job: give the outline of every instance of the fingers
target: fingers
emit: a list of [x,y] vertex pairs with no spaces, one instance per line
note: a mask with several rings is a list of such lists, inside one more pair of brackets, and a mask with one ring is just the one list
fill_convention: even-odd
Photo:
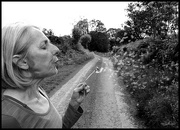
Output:
[[83,90],[84,88],[84,84],[82,83],[80,83],[75,89],[76,92],[79,92]]
[[82,83],[78,85],[76,89],[75,87],[75,91],[78,92],[83,95],[85,94],[86,96],[90,91],[90,85],[89,87],[86,83]]
[[90,91],[90,86],[86,85],[84,89],[85,89],[85,94],[87,95]]

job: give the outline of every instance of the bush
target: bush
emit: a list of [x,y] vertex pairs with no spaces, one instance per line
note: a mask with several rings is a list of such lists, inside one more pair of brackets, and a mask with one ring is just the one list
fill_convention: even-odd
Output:
[[72,31],[73,43],[76,45],[78,42],[81,36],[81,29],[77,28],[79,27],[74,27]]
[[150,120],[146,122],[146,125],[152,128],[158,128],[156,127],[163,128],[171,128],[175,127],[173,126],[169,125],[172,123],[172,125],[173,125],[173,109],[171,105],[171,97],[159,95],[156,94],[152,99],[148,101],[147,106],[145,108],[146,114],[147,112],[147,116],[149,119]]
[[178,109],[178,104],[179,100],[178,95],[178,78],[179,76],[178,71],[179,63],[177,58],[179,53],[178,53],[177,49],[179,45],[177,39],[168,39],[162,40],[154,39],[148,39],[141,42],[137,48],[132,49],[127,46],[127,54],[121,62],[123,61],[123,64],[119,65],[119,62],[122,57],[117,55],[119,54],[118,50],[115,57],[118,62],[114,63],[115,69],[119,71],[117,76],[122,76],[124,83],[126,86],[126,90],[130,93],[132,98],[134,98],[137,103],[137,117],[143,120],[146,127],[153,128],[179,128]]
[[92,51],[104,52],[108,52],[110,47],[110,43],[108,37],[109,36],[105,33],[93,31],[90,32],[91,38],[92,38],[90,43],[89,46],[89,50]]
[[88,34],[84,34],[86,35],[81,36],[79,40],[79,44],[80,42],[82,46],[86,49],[88,49],[88,45],[91,41],[91,36]]

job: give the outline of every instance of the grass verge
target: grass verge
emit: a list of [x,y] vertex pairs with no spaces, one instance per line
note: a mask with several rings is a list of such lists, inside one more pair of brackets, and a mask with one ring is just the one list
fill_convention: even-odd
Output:
[[[178,69],[179,63],[169,60],[169,62],[165,62],[164,61],[162,65],[161,62],[157,62],[160,54],[154,55],[154,59],[148,59],[148,62],[144,62],[143,53],[141,57],[141,55],[137,54],[142,48],[135,48],[132,43],[132,48],[129,44],[127,47],[127,52],[125,56],[121,56],[123,55],[121,50],[117,51],[117,52],[112,59],[114,66],[117,71],[117,75],[122,78],[125,85],[125,88],[129,94],[130,94],[131,98],[135,100],[136,104],[137,113],[135,114],[135,118],[141,120],[145,127],[150,128],[178,128],[179,126],[178,111],[179,107],[178,102],[179,104],[178,89]],[[168,50],[158,49],[163,52],[167,52]],[[149,45],[145,49],[147,53]]]

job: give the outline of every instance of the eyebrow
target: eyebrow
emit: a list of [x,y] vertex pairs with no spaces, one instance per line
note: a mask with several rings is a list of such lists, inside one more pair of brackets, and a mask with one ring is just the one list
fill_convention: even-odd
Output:
[[51,41],[49,39],[45,39],[40,42],[41,43],[45,42],[46,43]]

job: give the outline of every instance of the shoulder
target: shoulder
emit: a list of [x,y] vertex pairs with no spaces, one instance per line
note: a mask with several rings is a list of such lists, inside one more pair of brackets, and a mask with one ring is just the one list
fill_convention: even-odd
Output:
[[7,115],[2,114],[2,128],[21,128],[20,124],[18,122],[14,117]]

